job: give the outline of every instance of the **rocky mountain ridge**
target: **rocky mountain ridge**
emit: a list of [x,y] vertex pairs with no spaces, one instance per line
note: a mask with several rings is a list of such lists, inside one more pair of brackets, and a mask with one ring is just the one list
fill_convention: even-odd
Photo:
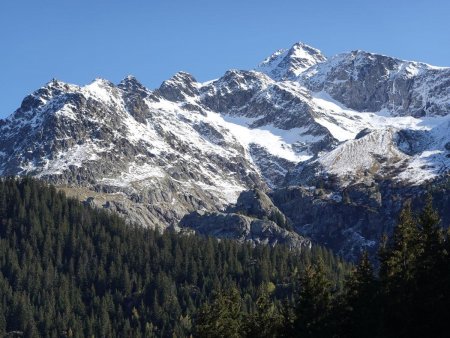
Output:
[[[320,242],[330,241],[329,233],[334,233],[333,248],[346,255],[376,242],[380,231],[365,231],[360,218],[369,217],[371,226],[378,222],[391,223],[399,209],[398,205],[385,215],[381,211],[393,195],[385,186],[386,182],[423,192],[428,182],[447,178],[450,165],[450,70],[360,51],[341,54],[327,59],[319,50],[298,42],[289,49],[276,52],[253,70],[229,70],[219,79],[202,83],[186,72],[179,72],[155,90],[148,90],[131,75],[116,85],[102,78],[82,87],[53,80],[24,99],[20,107],[8,118],[0,121],[0,175],[32,175],[52,182],[76,197],[121,213],[132,221],[162,228],[188,226],[202,233],[223,234],[242,240],[272,243],[289,241],[291,246],[301,246],[308,242],[296,233],[305,234]],[[287,230],[269,218],[236,211],[243,191],[268,191],[280,215],[292,227]],[[326,213],[300,217],[297,213],[306,204],[313,211],[315,203],[326,205]],[[346,216],[355,200],[366,209],[363,213],[352,211],[358,218]],[[331,220],[336,217],[343,220],[332,230]],[[375,205],[377,217],[369,216]],[[345,203],[351,194],[353,203]],[[293,194],[296,188],[305,193]],[[322,219],[320,223],[307,217]],[[255,199],[243,199],[251,204]]]

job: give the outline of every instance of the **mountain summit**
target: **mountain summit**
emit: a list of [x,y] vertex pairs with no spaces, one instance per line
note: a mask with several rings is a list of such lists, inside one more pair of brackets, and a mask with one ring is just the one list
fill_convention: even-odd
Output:
[[312,66],[325,61],[326,59],[319,50],[300,42],[293,45],[290,49],[282,49],[277,51],[262,62],[255,70],[264,73],[278,81],[283,80],[295,79],[301,73]]

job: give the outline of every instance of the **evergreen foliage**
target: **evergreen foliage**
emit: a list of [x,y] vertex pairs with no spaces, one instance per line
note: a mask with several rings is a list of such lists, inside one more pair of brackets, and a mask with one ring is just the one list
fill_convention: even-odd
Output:
[[343,320],[335,326],[340,332],[340,336],[357,337],[376,337],[376,331],[368,330],[368,328],[377,327],[380,321],[380,306],[378,296],[378,288],[379,286],[374,274],[374,269],[369,259],[369,254],[365,251],[362,255],[359,263],[347,280],[345,285],[344,292],[336,301],[336,307],[335,312],[336,320]]
[[331,284],[324,270],[323,264],[320,260],[318,263],[307,267],[305,273],[300,279],[300,285],[295,313],[296,317],[294,324],[295,331],[302,337],[323,337],[330,336],[330,317],[332,306],[332,295]]
[[218,338],[223,337],[238,338],[244,330],[244,325],[242,307],[242,302],[237,289],[233,288],[227,292],[219,292],[212,303],[206,305],[199,310],[198,319],[196,325],[196,335],[200,337],[205,337]]
[[[252,334],[273,335],[273,328],[279,317],[278,310],[285,299],[292,304],[300,275],[306,266],[321,258],[334,285],[340,287],[350,266],[321,247],[301,253],[291,251],[285,247],[252,246],[231,241],[165,232],[161,234],[156,231],[126,224],[120,217],[102,210],[94,210],[73,199],[69,199],[53,187],[31,178],[15,179],[0,179],[0,336],[17,334],[26,337],[185,337],[193,333],[193,321],[196,320],[198,333],[207,332],[212,322],[217,336],[238,336],[247,331]],[[210,306],[208,312],[201,306]]]

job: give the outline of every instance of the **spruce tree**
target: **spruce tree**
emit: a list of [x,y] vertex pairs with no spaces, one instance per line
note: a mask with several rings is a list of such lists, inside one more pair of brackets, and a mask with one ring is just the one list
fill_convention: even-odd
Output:
[[242,305],[242,301],[237,290],[234,288],[227,292],[219,292],[211,304],[207,304],[201,308],[197,316],[196,327],[196,336],[201,337],[217,338],[224,337],[237,338],[242,336],[244,329],[243,315],[241,309]]
[[440,218],[437,212],[433,207],[432,202],[432,198],[428,194],[425,206],[419,218],[419,238],[420,252],[418,256],[417,268],[421,274],[426,275],[432,273],[436,266],[442,261],[444,254],[444,236],[442,228],[440,226]]
[[361,257],[359,263],[353,272],[348,278],[345,284],[345,291],[343,305],[345,306],[344,315],[346,320],[342,332],[346,332],[346,336],[351,337],[376,337],[378,334],[378,329],[380,320],[379,307],[380,307],[378,291],[378,284],[374,274],[374,270],[369,258],[368,252],[364,251]]
[[403,337],[408,335],[408,329],[413,323],[412,318],[415,294],[417,290],[416,270],[417,262],[417,258],[420,251],[419,240],[419,234],[416,222],[412,213],[410,203],[401,211],[398,224],[394,230],[392,243],[384,245],[388,245],[381,250],[380,263],[381,263],[380,272],[380,279],[382,284],[383,310],[384,323],[386,332],[391,332],[394,336]]
[[300,288],[295,312],[296,316],[294,324],[294,328],[299,335],[303,337],[329,337],[331,334],[330,321],[330,317],[332,306],[332,299],[331,284],[325,272],[323,263],[320,259],[316,264],[308,266],[300,280]]
[[254,313],[247,316],[245,326],[245,335],[248,337],[259,337],[263,338],[265,337],[277,337],[280,333],[282,322],[282,317],[274,303],[271,299],[269,290],[267,285],[264,285],[259,288],[259,296],[256,302],[256,310]]
[[418,291],[415,299],[414,314],[415,332],[426,336],[430,332],[435,332],[436,336],[443,335],[446,331],[446,318],[445,313],[449,311],[445,301],[447,290],[449,286],[446,282],[446,272],[449,268],[446,261],[446,254],[444,240],[444,234],[440,224],[440,218],[436,210],[433,208],[431,195],[427,195],[426,203],[419,217],[419,241],[420,251],[417,258],[416,275]]

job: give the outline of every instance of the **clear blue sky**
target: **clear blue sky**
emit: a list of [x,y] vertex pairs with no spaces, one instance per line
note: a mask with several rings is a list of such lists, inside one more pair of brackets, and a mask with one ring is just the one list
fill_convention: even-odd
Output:
[[98,76],[117,82],[128,74],[133,74],[147,87],[154,88],[178,70],[188,71],[201,81],[219,77],[229,68],[250,69],[275,50],[287,47],[300,40],[320,49],[328,56],[341,52],[359,49],[450,67],[450,1],[426,0],[339,0],[279,1],[227,0],[168,0],[162,1],[104,0],[5,0],[0,2],[0,117],[5,117],[16,109],[25,95],[40,87],[54,77],[69,83],[86,84]]

